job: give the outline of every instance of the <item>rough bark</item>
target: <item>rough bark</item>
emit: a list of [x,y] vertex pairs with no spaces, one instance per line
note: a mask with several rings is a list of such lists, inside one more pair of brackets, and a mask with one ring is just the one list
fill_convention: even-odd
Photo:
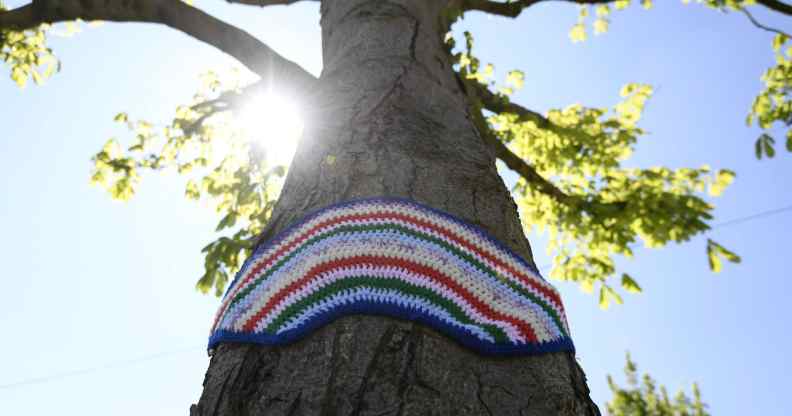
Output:
[[[347,199],[382,195],[405,197],[441,209],[481,226],[529,260],[531,249],[522,231],[514,202],[495,168],[494,159],[471,121],[466,99],[442,47],[440,18],[443,1],[411,0],[324,0],[321,5],[324,64],[308,124],[265,238],[269,237],[311,210]],[[191,416],[242,415],[591,415],[600,414],[590,398],[584,375],[571,354],[561,353],[515,358],[485,358],[460,347],[448,338],[417,324],[383,317],[351,316],[330,324],[299,343],[284,347],[231,344],[221,344],[211,359],[200,401],[191,408]]]

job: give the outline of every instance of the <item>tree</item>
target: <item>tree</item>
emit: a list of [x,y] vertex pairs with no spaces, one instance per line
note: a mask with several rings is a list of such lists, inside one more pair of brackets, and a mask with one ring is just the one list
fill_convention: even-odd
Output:
[[616,385],[611,376],[608,376],[608,383],[611,390],[614,394],[613,400],[607,404],[608,414],[615,416],[642,415],[655,416],[709,416],[710,414],[705,410],[707,406],[702,402],[701,395],[698,385],[694,383],[692,387],[693,401],[680,389],[672,401],[669,397],[667,390],[664,386],[660,386],[658,392],[657,383],[649,374],[644,374],[639,384],[637,373],[637,367],[628,353],[624,370],[629,388],[622,388]]
[[[479,1],[322,2],[325,69],[318,79],[285,60],[255,38],[182,2],[111,2],[101,6],[85,2],[40,2],[0,14],[0,28],[4,28],[2,53],[16,82],[37,81],[57,69],[40,24],[78,19],[153,22],[173,27],[229,53],[266,81],[250,86],[230,85],[208,75],[206,92],[178,110],[172,122],[161,130],[144,121],[131,122],[124,112],[115,117],[135,131],[135,142],[124,152],[114,140],[95,156],[94,182],[106,185],[115,198],[130,198],[143,170],[176,166],[185,174],[195,167],[208,169],[208,175],[188,185],[188,197],[215,196],[224,215],[217,229],[237,231],[206,246],[206,272],[197,287],[222,293],[230,277],[254,247],[315,208],[356,197],[380,195],[404,196],[449,212],[483,227],[526,258],[532,257],[513,203],[494,167],[496,157],[521,176],[513,190],[526,226],[548,227],[558,250],[553,276],[598,289],[602,306],[622,298],[605,280],[616,273],[612,253],[632,255],[630,244],[640,239],[649,245],[660,246],[707,231],[712,207],[698,195],[706,188],[718,195],[734,175],[726,169],[711,175],[710,169],[625,169],[621,164],[643,131],[636,126],[652,88],[632,83],[620,92],[625,99],[613,111],[575,106],[541,115],[508,100],[511,89],[520,87],[523,74],[511,71],[506,85],[491,91],[490,66],[482,65],[472,53],[473,35],[467,35],[462,49],[447,34],[452,23],[469,11],[514,17],[540,1],[497,2]],[[196,414],[243,414],[268,408],[307,413],[335,409],[340,413],[390,411],[437,408],[440,415],[449,411],[502,414],[524,407],[529,414],[594,413],[581,372],[569,354],[551,354],[508,361],[481,358],[419,326],[381,318],[351,316],[327,326],[306,342],[292,348],[270,349],[243,345],[221,347],[212,360],[202,401],[193,409]],[[240,143],[226,115],[239,109],[254,90],[272,87],[299,98],[310,121],[277,203],[272,183],[284,170],[263,164],[259,149],[247,145],[231,155],[213,155],[217,143]],[[733,253],[711,240],[707,247],[713,270],[719,269],[720,259],[739,260]],[[607,1],[576,1],[582,4],[598,4],[595,31],[606,27]],[[712,6],[742,10],[749,2],[708,2]],[[628,292],[641,290],[633,278],[623,274],[621,284]],[[764,0],[762,4],[788,14],[784,3]],[[571,31],[573,39],[582,39],[583,22]],[[251,1],[264,6],[295,1]],[[290,385],[282,383],[294,370],[299,372]],[[771,94],[786,94],[783,84]],[[152,151],[158,138],[166,144]],[[617,9],[629,2],[614,1]]]

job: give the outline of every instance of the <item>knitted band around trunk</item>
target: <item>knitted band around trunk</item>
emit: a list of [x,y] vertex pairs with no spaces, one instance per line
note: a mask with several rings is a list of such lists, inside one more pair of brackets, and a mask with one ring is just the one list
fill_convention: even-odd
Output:
[[272,345],[291,343],[340,317],[355,314],[384,315],[419,322],[451,337],[464,346],[486,355],[522,355],[559,351],[574,351],[563,307],[558,293],[529,263],[480,229],[446,213],[404,199],[376,198],[346,202],[324,208],[309,215],[257,249],[246,261],[229,288],[217,313],[209,342],[210,350],[221,342],[248,342]]

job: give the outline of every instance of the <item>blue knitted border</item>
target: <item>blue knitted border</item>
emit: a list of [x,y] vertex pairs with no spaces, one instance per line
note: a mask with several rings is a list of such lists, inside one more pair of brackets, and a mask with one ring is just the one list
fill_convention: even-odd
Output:
[[521,356],[563,351],[575,352],[573,341],[568,337],[555,341],[538,344],[527,343],[519,346],[488,343],[471,336],[467,331],[449,324],[435,317],[413,309],[406,309],[393,304],[368,301],[358,301],[340,306],[321,314],[317,315],[300,327],[274,335],[263,333],[249,333],[224,330],[218,330],[211,336],[208,346],[210,351],[221,342],[253,343],[271,346],[280,346],[290,344],[301,340],[310,334],[340,318],[357,314],[364,315],[375,315],[401,319],[426,325],[448,336],[457,343],[482,355],[489,356]]

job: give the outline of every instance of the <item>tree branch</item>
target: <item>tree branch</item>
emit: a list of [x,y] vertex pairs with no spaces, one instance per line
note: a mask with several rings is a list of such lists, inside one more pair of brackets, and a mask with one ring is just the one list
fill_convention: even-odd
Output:
[[[462,11],[479,11],[491,14],[514,18],[518,17],[524,9],[541,2],[552,1],[550,0],[520,0],[512,1],[507,3],[488,0],[462,0]],[[562,1],[579,4],[603,4],[613,2],[617,0],[554,0],[557,1]]]
[[520,122],[525,122],[530,121],[535,123],[538,128],[548,130],[556,134],[572,136],[581,134],[581,130],[558,125],[553,122],[541,114],[513,102],[509,101],[507,97],[498,95],[489,90],[485,85],[475,82],[467,86],[473,89],[473,93],[477,99],[479,99],[483,108],[495,113],[508,113],[517,115]]
[[244,103],[259,92],[266,93],[269,86],[263,81],[259,81],[244,87],[239,90],[229,90],[222,93],[216,98],[197,103],[191,106],[191,110],[199,111],[208,107],[215,111],[239,110]]
[[491,14],[514,18],[516,18],[521,13],[523,9],[528,7],[537,2],[539,0],[523,0],[507,3],[503,3],[486,0],[463,0],[462,5],[462,10],[467,11],[479,11]]
[[249,33],[216,18],[179,0],[105,0],[99,4],[92,0],[34,0],[33,3],[5,12],[0,13],[0,29],[24,30],[36,27],[41,24],[77,20],[98,20],[118,22],[135,22],[163,24],[213,46],[235,58],[253,72],[265,79],[277,81],[276,87],[299,96],[311,90],[317,81],[315,77],[297,64],[286,59]]
[[[492,150],[495,157],[503,161],[507,167],[523,177],[529,184],[558,202],[573,207],[578,207],[587,212],[595,219],[601,218],[602,215],[609,216],[619,212],[627,205],[624,201],[604,203],[595,200],[587,201],[583,196],[569,195],[541,175],[533,166],[510,150],[504,142],[500,140],[492,130],[481,112],[472,105],[473,121],[487,146]],[[504,97],[500,97],[490,91],[486,86],[474,81],[465,81],[461,80],[470,99],[481,104],[483,108],[496,113],[509,113],[516,114],[521,121],[533,121],[541,128],[550,130],[558,134],[571,134],[573,129],[556,125],[540,114],[516,104],[510,102]]]
[[507,97],[499,96],[494,93],[481,83],[467,83],[468,88],[472,87],[474,95],[481,101],[483,108],[496,113],[510,113],[518,116],[519,121],[533,121],[540,128],[548,129],[560,127],[553,124],[551,121],[541,114],[509,101]]
[[561,203],[571,207],[577,207],[590,214],[595,221],[601,222],[602,216],[611,216],[623,210],[626,206],[626,201],[603,203],[595,200],[587,201],[583,196],[569,195],[541,175],[533,166],[510,150],[495,134],[487,124],[482,114],[479,112],[473,117],[478,119],[474,121],[486,144],[493,152],[496,158],[504,162],[507,167],[521,176],[533,187]]
[[[489,0],[461,0],[461,7],[463,11],[479,11],[491,14],[514,18],[518,17],[523,10],[538,3],[552,1],[561,1],[579,4],[602,4],[611,3],[617,0],[516,0],[508,2],[501,2]],[[756,0],[757,3],[777,12],[787,15],[792,15],[792,5],[778,0]],[[243,2],[250,1],[254,2],[258,0],[238,0]]]
[[[480,95],[481,89],[495,98],[498,98],[487,89],[476,81],[464,80],[460,75],[456,74],[458,80],[468,96],[472,120],[485,143],[492,151],[495,157],[501,160],[512,170],[521,175],[524,179],[544,193],[561,203],[575,206],[581,202],[580,198],[568,195],[543,177],[529,164],[510,150],[494,133],[485,119],[477,104],[483,102]],[[536,113],[530,112],[539,117],[544,118]]]
[[772,10],[788,15],[792,15],[792,5],[776,0],[756,0],[757,3],[762,5]]
[[781,35],[792,40],[792,36],[785,32],[781,30],[766,26],[757,21],[751,13],[747,9],[743,8],[740,10],[744,13],[754,26],[763,30]]
[[521,176],[529,183],[542,192],[550,196],[560,203],[574,206],[580,203],[581,199],[567,194],[543,177],[529,164],[510,150],[501,140],[496,137],[484,120],[484,125],[478,127],[484,141],[493,152],[496,158],[502,160],[508,168],[512,170]]
[[277,5],[290,5],[298,2],[305,1],[310,1],[317,2],[321,0],[225,0],[229,3],[251,5],[263,7]]
[[466,86],[473,89],[473,95],[480,101],[483,108],[495,113],[508,113],[517,115],[520,122],[525,122],[530,121],[535,123],[538,128],[550,131],[558,135],[574,136],[582,134],[588,136],[593,139],[589,134],[579,129],[572,128],[556,124],[541,114],[509,101],[507,97],[498,95],[490,91],[485,85],[476,82]]

